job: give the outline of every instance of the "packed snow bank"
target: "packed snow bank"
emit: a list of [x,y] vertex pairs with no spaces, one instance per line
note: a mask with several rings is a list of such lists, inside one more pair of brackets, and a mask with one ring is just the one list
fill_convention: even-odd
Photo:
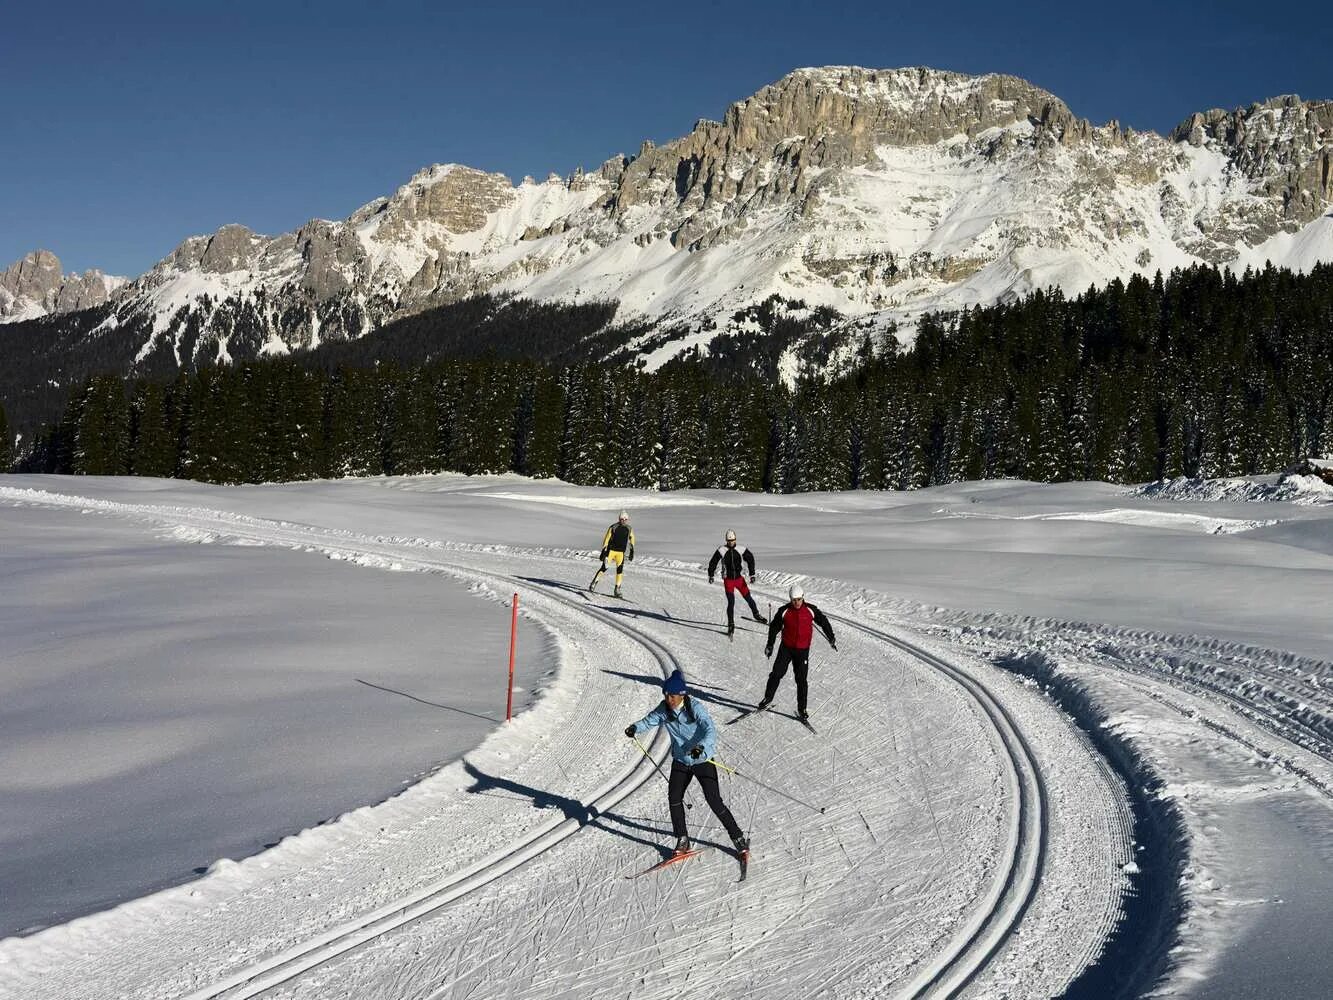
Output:
[[1194,502],[1220,501],[1237,502],[1291,502],[1299,504],[1322,504],[1333,503],[1333,486],[1313,475],[1284,475],[1279,477],[1200,479],[1179,478],[1158,481],[1138,487],[1131,491],[1131,495],[1160,499]]

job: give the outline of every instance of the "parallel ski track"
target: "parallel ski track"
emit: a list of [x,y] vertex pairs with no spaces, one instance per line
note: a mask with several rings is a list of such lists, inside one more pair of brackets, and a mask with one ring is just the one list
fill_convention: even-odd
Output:
[[[932,956],[902,992],[894,992],[897,998],[944,1000],[957,996],[975,981],[1008,941],[1013,938],[1038,891],[1048,843],[1048,791],[1036,758],[1012,715],[984,684],[967,672],[910,641],[839,614],[829,613],[828,618],[906,653],[960,686],[991,724],[998,736],[1006,765],[1006,782],[1014,807],[1009,818],[1002,875],[994,881],[982,907],[972,915],[942,952]],[[656,571],[692,578],[692,574],[680,571]]]
[[1006,780],[1014,807],[1010,813],[1003,875],[994,882],[983,906],[973,914],[943,951],[932,957],[900,996],[950,998],[962,993],[983,971],[1017,931],[1038,890],[1047,850],[1048,830],[1048,792],[1034,754],[1014,718],[986,686],[965,671],[905,639],[838,615],[830,615],[834,620],[913,656],[960,686],[992,724],[1001,741],[1007,766]]
[[[1047,848],[1047,791],[1035,759],[1016,722],[986,686],[961,669],[906,640],[839,615],[829,615],[846,626],[907,653],[959,685],[996,730],[1007,764],[1006,782],[1015,807],[1010,814],[1003,874],[993,882],[984,906],[971,916],[946,948],[928,961],[899,997],[954,998],[973,982],[1016,931],[1036,893]],[[391,904],[362,915],[286,951],[239,970],[210,985],[183,996],[179,1000],[244,1000],[257,996],[495,881],[578,831],[582,825],[570,818],[549,829],[538,829],[504,852]],[[519,590],[533,589],[531,582],[504,574],[488,573],[460,563],[404,555],[403,548],[347,532],[197,508],[129,504],[58,494],[0,490],[0,496],[26,503],[90,509],[145,519],[170,527],[186,527],[227,536],[354,557],[371,556],[388,559],[404,567],[471,577],[483,576]],[[539,591],[546,597],[589,614],[646,647],[667,675],[679,665],[668,647],[592,604],[543,588]],[[637,761],[587,804],[598,813],[608,810],[648,782],[656,772]],[[666,757],[666,739],[660,735],[649,748],[659,765]],[[672,577],[688,574],[655,568],[651,572]]]

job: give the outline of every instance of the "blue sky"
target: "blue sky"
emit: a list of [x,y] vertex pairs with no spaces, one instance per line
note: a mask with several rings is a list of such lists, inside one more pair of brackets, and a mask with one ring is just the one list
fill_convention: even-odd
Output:
[[666,142],[799,66],[837,64],[888,67],[926,65],[968,72],[1008,72],[1051,90],[1081,116],[1164,132],[1194,110],[1241,105],[1282,93],[1333,98],[1324,4],[1146,3],[1133,0],[1084,12],[1071,4],[834,2],[601,4],[300,3],[74,2],[22,5],[3,14],[0,38],[0,268],[38,246],[55,251],[68,271],[94,267],[136,276],[187,237],[235,221],[267,234],[287,231],[314,217],[341,218],[432,162],[460,162],[519,178],[594,166],[617,152],[634,153],[644,138]]

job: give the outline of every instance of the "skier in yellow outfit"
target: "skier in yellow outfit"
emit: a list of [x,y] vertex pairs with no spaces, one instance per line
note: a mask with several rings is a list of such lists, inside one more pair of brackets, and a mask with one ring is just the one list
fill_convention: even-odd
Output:
[[619,515],[617,522],[609,526],[605,533],[600,554],[601,566],[595,575],[589,587],[589,591],[595,591],[602,574],[607,571],[607,561],[615,563],[615,576],[614,597],[622,597],[622,585],[625,559],[632,561],[634,557],[635,537],[631,527],[629,514],[623,510]]

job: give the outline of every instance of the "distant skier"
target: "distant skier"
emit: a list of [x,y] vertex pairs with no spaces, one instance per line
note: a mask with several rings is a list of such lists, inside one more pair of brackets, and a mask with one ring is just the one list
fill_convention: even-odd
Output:
[[622,597],[622,587],[625,558],[633,562],[635,547],[635,537],[630,524],[630,515],[623,510],[619,515],[617,522],[609,526],[606,530],[600,555],[601,565],[588,588],[594,592],[601,577],[606,572],[608,560],[615,564],[615,574],[614,597]]
[[792,666],[797,690],[798,715],[801,722],[808,723],[808,676],[809,652],[815,625],[821,630],[832,648],[836,650],[836,642],[830,622],[817,607],[805,602],[803,588],[794,585],[789,591],[789,603],[782,606],[771,620],[765,652],[766,656],[772,655],[776,639],[781,632],[782,643],[770,673],[764,695],[756,710],[762,710],[768,707],[775,695],[789,664]]
[[624,729],[626,736],[633,738],[660,725],[665,726],[672,745],[672,763],[669,780],[669,806],[677,855],[691,850],[685,816],[684,795],[691,779],[697,778],[706,801],[731,838],[736,851],[743,864],[748,861],[749,842],[721,797],[716,766],[711,759],[715,749],[717,732],[714,722],[704,706],[688,696],[686,683],[680,671],[676,669],[663,684],[664,701],[640,720]]
[[767,621],[760,613],[746,582],[744,569],[748,569],[749,581],[754,583],[756,571],[754,555],[747,547],[738,545],[735,530],[727,530],[725,534],[725,545],[717,549],[713,555],[707,569],[709,584],[713,583],[716,571],[721,564],[723,583],[727,600],[727,613],[728,635],[733,634],[735,629],[734,619],[735,595],[738,590],[749,605],[754,620],[764,625]]

